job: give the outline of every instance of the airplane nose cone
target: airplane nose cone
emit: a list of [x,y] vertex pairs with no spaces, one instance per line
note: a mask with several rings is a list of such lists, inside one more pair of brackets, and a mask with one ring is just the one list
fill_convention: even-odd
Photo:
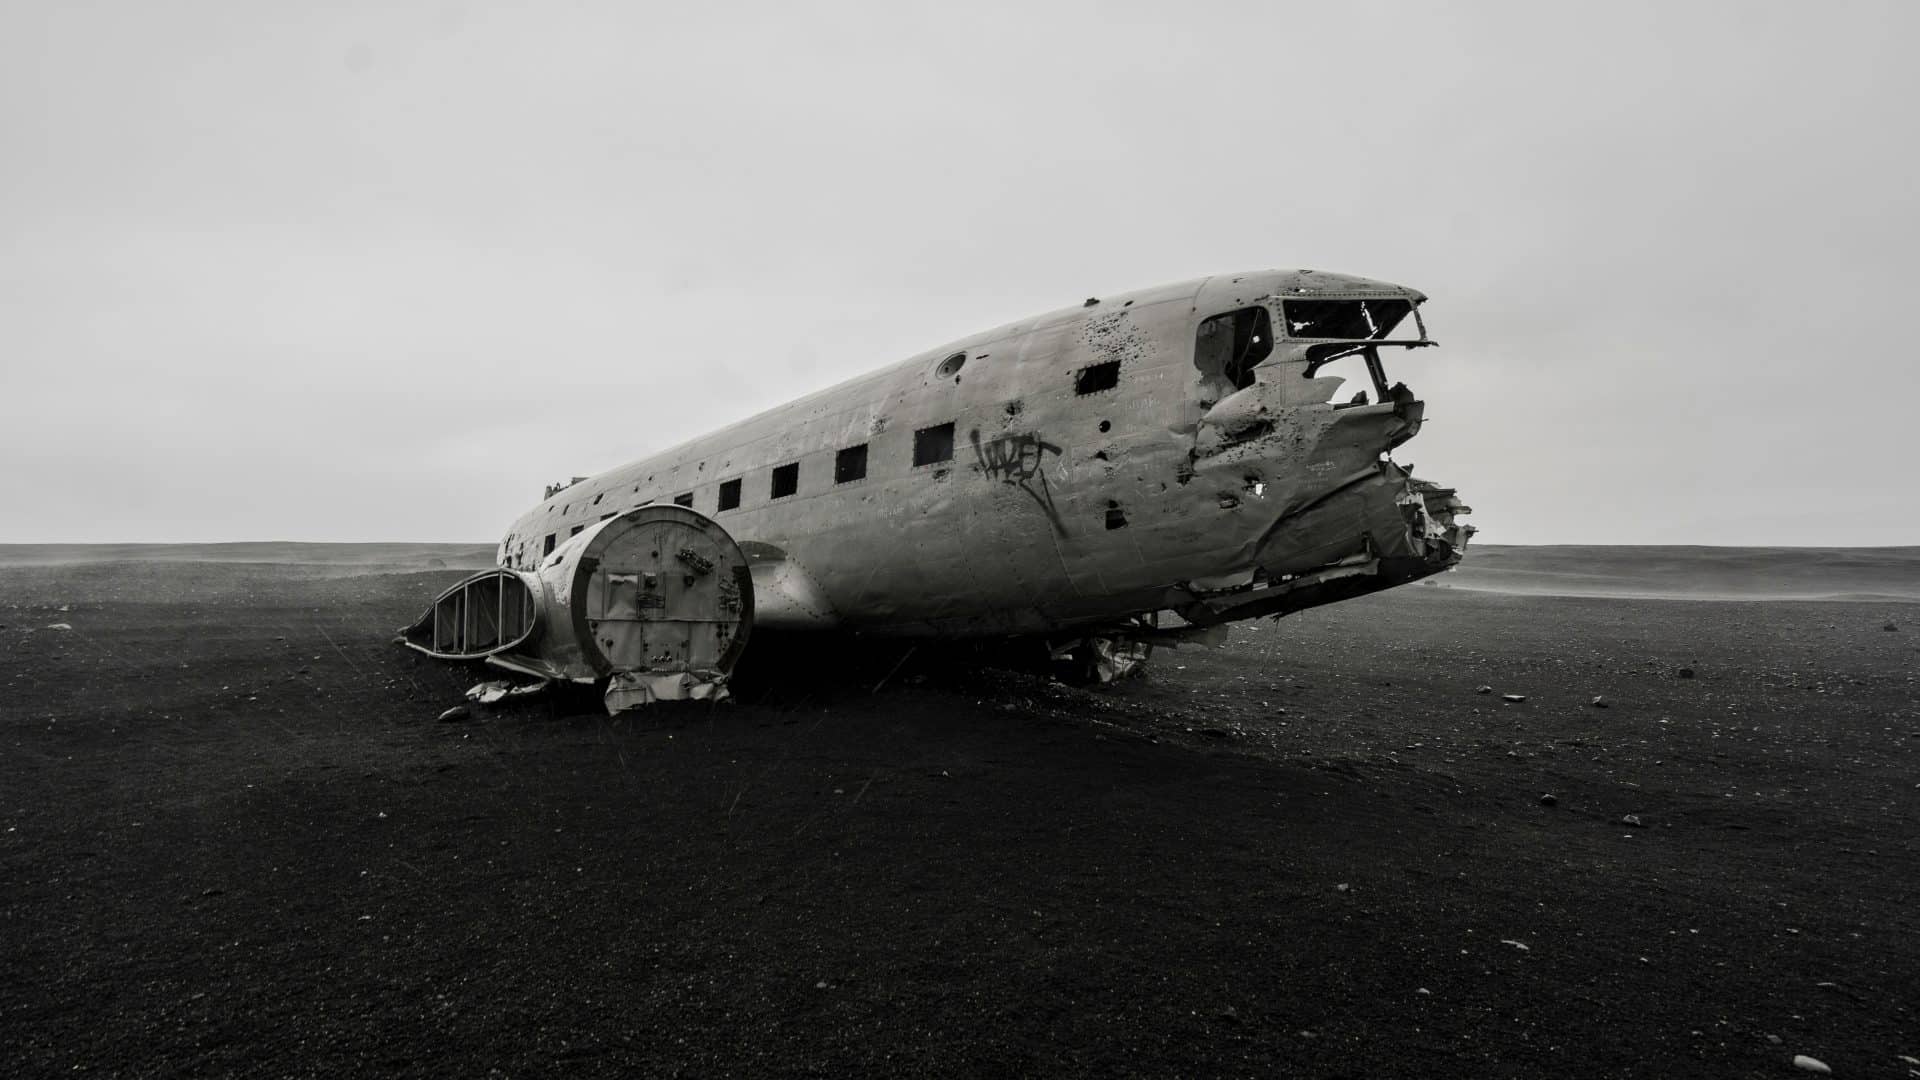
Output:
[[1458,500],[1453,491],[1416,478],[1397,464],[1381,460],[1370,474],[1363,475],[1301,509],[1283,514],[1256,549],[1256,562],[1272,578],[1316,572],[1334,565],[1378,564],[1373,569],[1402,583],[1445,570],[1459,562],[1473,527],[1455,521],[1471,510]]

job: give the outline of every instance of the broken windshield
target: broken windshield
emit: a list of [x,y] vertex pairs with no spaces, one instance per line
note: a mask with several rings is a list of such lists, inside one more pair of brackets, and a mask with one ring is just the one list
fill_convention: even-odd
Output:
[[1401,298],[1379,298],[1360,300],[1306,299],[1284,299],[1283,305],[1288,337],[1298,339],[1335,339],[1346,340],[1383,339],[1413,311],[1412,302]]
[[1222,396],[1250,385],[1255,380],[1251,370],[1270,355],[1273,347],[1269,313],[1265,307],[1249,307],[1213,316],[1199,324],[1196,341],[1195,364],[1207,382],[1223,381],[1226,385],[1215,388],[1215,396]]

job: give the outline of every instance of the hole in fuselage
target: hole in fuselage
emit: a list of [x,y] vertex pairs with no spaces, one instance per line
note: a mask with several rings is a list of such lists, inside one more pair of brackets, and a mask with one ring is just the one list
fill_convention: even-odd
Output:
[[1075,389],[1076,395],[1085,395],[1112,389],[1117,386],[1120,372],[1120,361],[1115,360],[1093,365],[1079,370],[1076,376]]

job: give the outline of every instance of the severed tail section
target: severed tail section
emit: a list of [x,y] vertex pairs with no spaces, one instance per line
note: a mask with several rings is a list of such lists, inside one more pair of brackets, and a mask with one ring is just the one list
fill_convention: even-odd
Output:
[[680,506],[648,505],[597,522],[570,538],[530,571],[501,568],[476,574],[447,590],[401,635],[406,645],[434,658],[459,661],[483,660],[493,666],[546,680],[604,685],[604,702],[612,713],[660,700],[720,699],[752,628],[754,591],[748,561],[726,531],[705,516]]

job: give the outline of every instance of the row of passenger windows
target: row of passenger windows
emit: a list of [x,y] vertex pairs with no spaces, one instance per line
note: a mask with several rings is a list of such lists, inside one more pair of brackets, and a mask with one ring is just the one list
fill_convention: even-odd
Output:
[[[950,461],[954,455],[955,424],[950,422],[918,430],[914,433],[913,466],[918,467]],[[1118,385],[1121,363],[1115,359],[1075,370],[1075,395],[1084,396],[1113,389]],[[869,444],[863,443],[836,451],[833,482],[837,485],[861,480],[867,476]],[[799,462],[790,462],[771,469],[769,495],[775,501],[799,493]],[[742,477],[723,481],[718,487],[716,513],[737,509],[742,503]],[[1247,313],[1237,312],[1211,319],[1201,326],[1202,351],[1216,323]],[[1258,309],[1261,320],[1257,333],[1249,326],[1251,341],[1260,342],[1266,336],[1265,309]],[[694,492],[690,491],[673,496],[674,505],[694,508]],[[545,535],[542,557],[555,551],[557,534]],[[943,366],[942,375],[953,373],[944,369],[957,358],[950,356]],[[570,536],[580,533],[585,524],[572,526]],[[592,503],[598,506],[605,493],[595,496]],[[560,512],[564,518],[570,508],[562,507]],[[955,354],[964,363],[964,354]],[[1101,431],[1108,429],[1103,421]]]
[[[949,422],[915,432],[913,462],[916,467],[952,460],[954,448],[954,424]],[[836,451],[834,466],[834,484],[843,484],[865,479],[868,470],[869,444],[863,443]],[[770,473],[769,494],[771,499],[778,500],[796,495],[799,490],[799,462],[790,462],[773,468]],[[741,505],[743,477],[720,482],[718,486],[716,513],[737,509]],[[694,508],[694,492],[688,491],[674,496],[672,502],[676,505]],[[557,545],[558,533],[550,533],[543,538],[542,557],[552,553]],[[577,535],[586,525],[571,526],[569,535]]]
[[[952,460],[954,449],[954,424],[950,422],[915,431],[912,464],[918,467]],[[1119,382],[1121,362],[1113,359],[1073,371],[1076,396],[1087,396],[1116,388]],[[844,484],[862,479],[867,475],[868,445],[864,443],[838,450],[835,457],[834,484]],[[774,467],[770,475],[770,498],[776,500],[797,494],[799,485],[798,461]],[[737,478],[720,483],[716,513],[740,507],[742,479]],[[1255,343],[1263,340],[1266,325],[1264,309],[1250,309],[1210,319],[1201,326],[1202,352],[1216,324],[1257,310],[1261,318],[1259,332],[1251,337]],[[962,353],[946,358],[939,374],[946,375],[957,372],[966,355]],[[693,508],[695,494],[690,491],[674,496],[673,504]],[[597,506],[604,493],[592,499]],[[561,507],[563,518],[570,508]]]
[[[954,447],[954,424],[950,422],[915,431],[913,461],[915,467],[952,460]],[[833,480],[836,485],[849,483],[864,479],[868,473],[869,444],[864,443],[840,449],[835,453]],[[770,472],[768,493],[771,501],[798,495],[800,483],[799,462],[791,462],[774,467]],[[718,485],[716,513],[736,509],[742,504],[743,478],[732,478]],[[685,492],[673,498],[677,505],[693,507],[693,492]]]

